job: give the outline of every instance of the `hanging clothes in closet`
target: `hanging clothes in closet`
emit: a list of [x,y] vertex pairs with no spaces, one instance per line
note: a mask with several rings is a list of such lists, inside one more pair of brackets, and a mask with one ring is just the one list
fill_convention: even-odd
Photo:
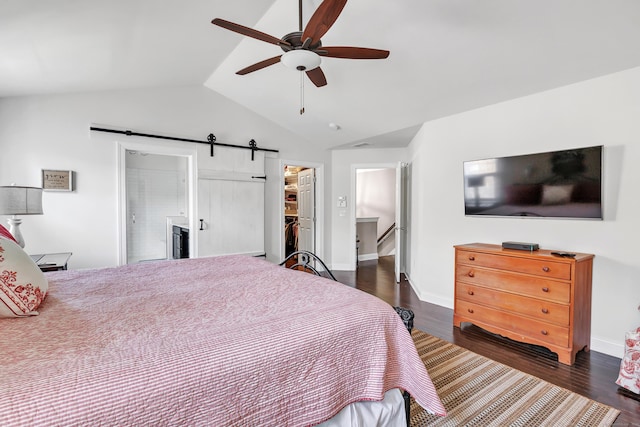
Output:
[[299,223],[297,217],[287,216],[285,219],[285,248],[286,256],[293,252],[297,250],[298,236],[298,227]]

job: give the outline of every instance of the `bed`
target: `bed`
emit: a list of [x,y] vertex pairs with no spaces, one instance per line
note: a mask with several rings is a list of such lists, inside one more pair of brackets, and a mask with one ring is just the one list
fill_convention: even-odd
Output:
[[254,257],[234,256],[150,262],[113,268],[47,272],[48,293],[38,308],[38,315],[0,319],[0,426],[37,425],[84,425],[303,426],[338,420],[350,406],[381,400],[397,389],[408,391],[425,410],[442,416],[446,413],[406,328],[393,308],[379,299],[339,283],[299,271],[293,271]]

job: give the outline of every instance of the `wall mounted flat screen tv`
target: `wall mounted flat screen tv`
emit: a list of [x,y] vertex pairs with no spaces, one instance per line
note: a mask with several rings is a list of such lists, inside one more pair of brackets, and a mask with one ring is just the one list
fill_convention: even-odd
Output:
[[514,156],[468,161],[464,162],[464,194],[465,216],[503,216],[602,219],[602,163],[603,145],[583,148]]

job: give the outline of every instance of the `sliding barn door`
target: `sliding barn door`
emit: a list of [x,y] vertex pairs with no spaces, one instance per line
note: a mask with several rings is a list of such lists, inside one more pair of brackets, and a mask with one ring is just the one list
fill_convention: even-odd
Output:
[[264,179],[254,178],[250,174],[232,173],[211,173],[201,173],[198,182],[198,199],[199,219],[197,223],[198,243],[198,257],[229,254],[241,254],[260,255],[264,253]]

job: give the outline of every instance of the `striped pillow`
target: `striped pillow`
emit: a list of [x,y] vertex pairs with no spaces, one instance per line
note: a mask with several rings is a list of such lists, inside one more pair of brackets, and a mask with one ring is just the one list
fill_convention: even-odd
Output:
[[37,309],[47,295],[48,285],[47,280],[42,272],[28,254],[15,242],[6,238],[0,237],[0,318],[8,318],[29,316],[38,314]]

